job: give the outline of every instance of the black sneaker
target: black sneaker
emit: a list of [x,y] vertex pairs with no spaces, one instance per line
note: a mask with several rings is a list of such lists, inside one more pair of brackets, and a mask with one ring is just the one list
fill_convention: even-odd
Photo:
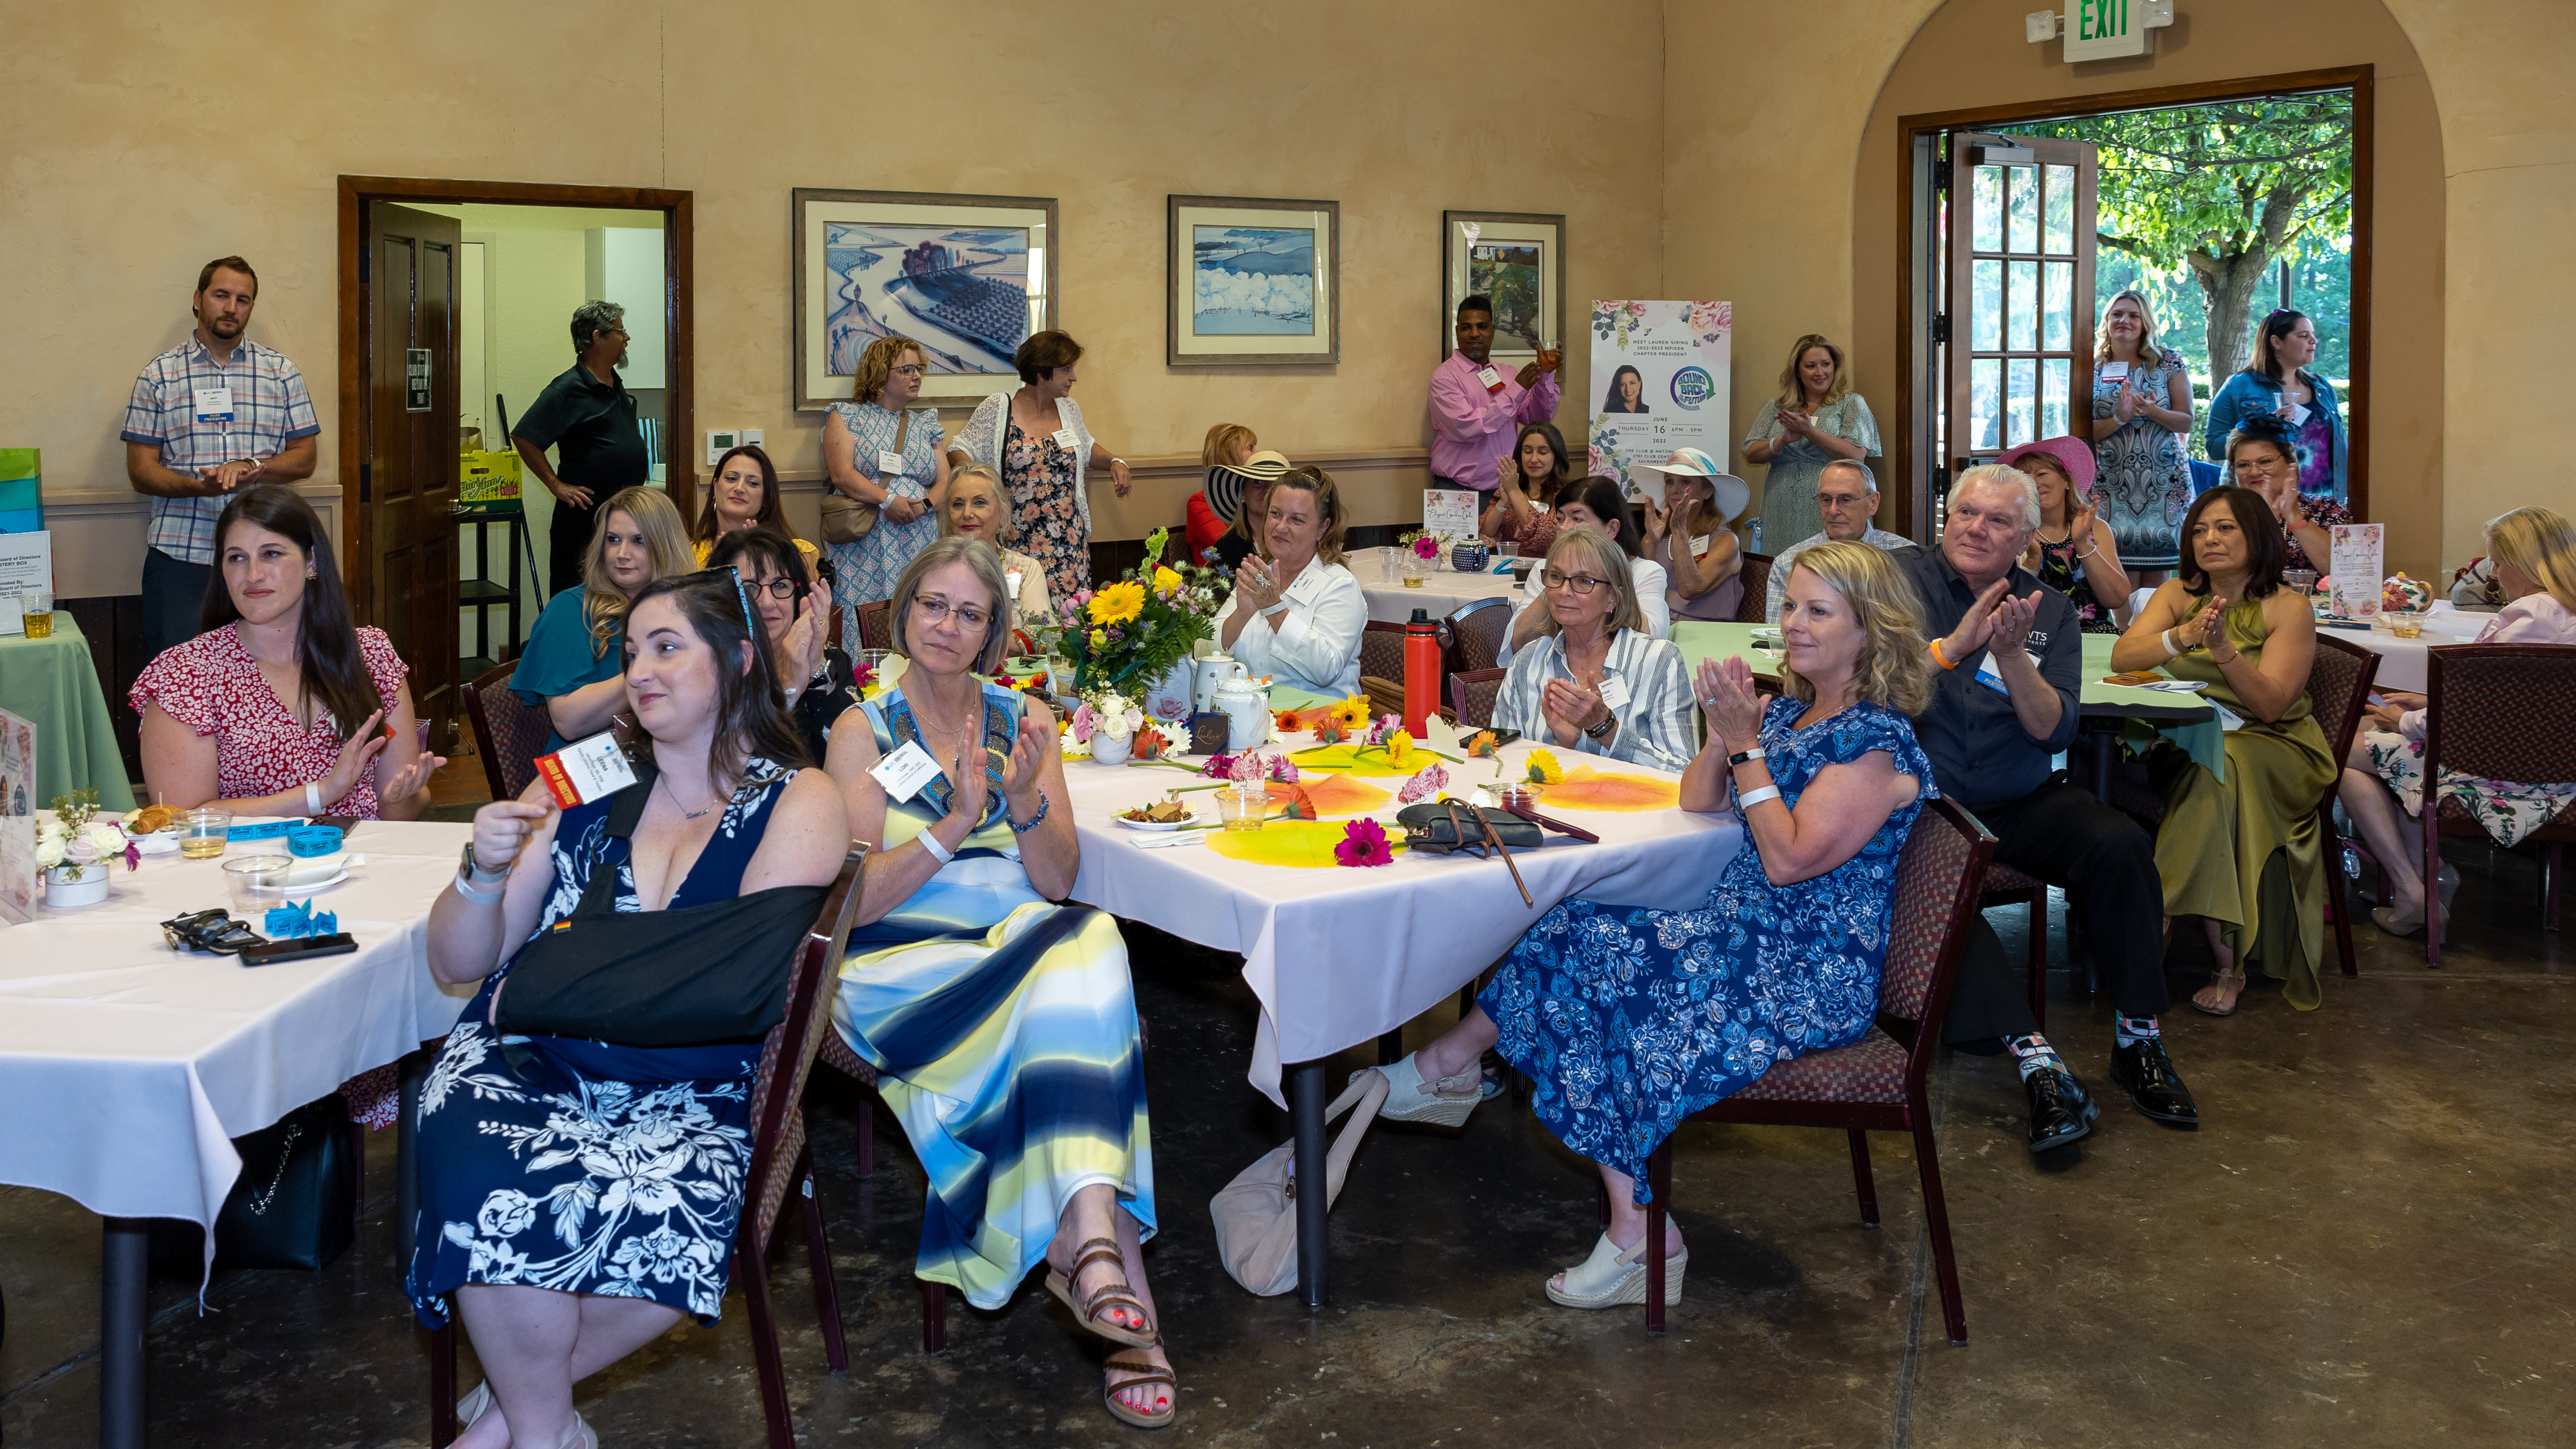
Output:
[[2196,1130],[2199,1122],[2196,1105],[2189,1090],[2176,1071],[2160,1037],[2144,1037],[2127,1046],[2115,1045],[2110,1060],[2109,1079],[2129,1094],[2137,1110],[2154,1121],[2183,1130]]

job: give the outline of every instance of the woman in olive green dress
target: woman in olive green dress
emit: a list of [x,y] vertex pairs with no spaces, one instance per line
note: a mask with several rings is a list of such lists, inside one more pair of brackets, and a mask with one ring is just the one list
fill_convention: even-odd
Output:
[[2289,1004],[2304,1011],[2318,1006],[2324,896],[2323,849],[2315,808],[2338,774],[2306,689],[2317,640],[2309,602],[2280,583],[2286,543],[2267,502],[2252,490],[2228,486],[2201,495],[2185,518],[2178,576],[2161,585],[2113,649],[2115,669],[2162,669],[2177,678],[2202,681],[2226,728],[2223,782],[2175,748],[2159,748],[2149,766],[2168,809],[2155,846],[2168,917],[2201,916],[2218,969],[2191,1002],[2209,1015],[2233,1014],[2249,967],[2281,981]]

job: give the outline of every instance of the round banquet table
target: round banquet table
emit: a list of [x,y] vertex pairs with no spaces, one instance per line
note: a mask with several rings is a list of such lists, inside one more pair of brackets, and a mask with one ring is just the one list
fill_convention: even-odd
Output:
[[2434,648],[2470,642],[2497,617],[2491,612],[2456,610],[2443,600],[2424,618],[2423,633],[2415,638],[2400,638],[2383,625],[2367,627],[2319,623],[2320,633],[2368,649],[2382,657],[2373,687],[2422,693],[2428,684],[2428,651]]
[[0,637],[0,708],[32,722],[36,735],[37,775],[33,807],[44,808],[57,796],[81,789],[96,790],[101,807],[122,813],[136,805],[88,642],[67,610],[54,609],[50,638]]
[[1364,590],[1372,622],[1403,624],[1409,622],[1413,609],[1422,608],[1436,621],[1470,603],[1484,599],[1513,597],[1521,586],[1508,570],[1509,561],[1496,558],[1485,572],[1460,573],[1443,565],[1429,573],[1419,587],[1404,584],[1396,548],[1372,548],[1352,551],[1344,561]]

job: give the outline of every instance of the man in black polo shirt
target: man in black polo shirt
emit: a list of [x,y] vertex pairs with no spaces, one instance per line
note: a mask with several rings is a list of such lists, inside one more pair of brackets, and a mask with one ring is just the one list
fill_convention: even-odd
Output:
[[[2066,889],[2071,905],[2084,913],[2093,960],[2119,1014],[2108,1074],[2149,1118],[2176,1128],[2197,1128],[2197,1107],[2164,1050],[2157,1018],[2171,1004],[2162,969],[2162,892],[2150,839],[2134,822],[2053,773],[2052,759],[2077,733],[2083,645],[2073,605],[2017,565],[2040,520],[2039,495],[2026,473],[1992,464],[1965,471],[1951,493],[1947,527],[1939,549],[1907,548],[1890,555],[1911,576],[1924,607],[1936,678],[1932,701],[1913,723],[1942,793],[1973,811],[1999,839],[1995,860]],[[1973,918],[1944,1032],[1952,1044],[2001,1038],[2019,1066],[2031,1105],[2030,1146],[2035,1153],[2087,1136],[2100,1109],[2037,1030],[2023,988],[2013,980],[1995,936],[1980,917]]]
[[[620,489],[649,481],[650,459],[638,426],[636,401],[615,369],[625,362],[628,339],[621,306],[592,299],[574,312],[570,330],[579,360],[551,382],[511,429],[511,438],[526,466],[556,499],[550,533],[548,596],[582,585],[582,562],[594,533],[598,506]],[[544,449],[555,446],[560,464],[550,467]]]

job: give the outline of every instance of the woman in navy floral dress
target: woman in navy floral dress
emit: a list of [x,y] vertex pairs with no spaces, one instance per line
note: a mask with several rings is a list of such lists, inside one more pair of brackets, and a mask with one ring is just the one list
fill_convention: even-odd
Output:
[[[1858,1041],[1875,1019],[1898,854],[1922,803],[1938,794],[1907,717],[1927,701],[1930,669],[1910,587],[1881,551],[1862,543],[1823,543],[1798,554],[1783,615],[1786,696],[1764,704],[1742,659],[1702,662],[1697,686],[1710,727],[1706,745],[1682,777],[1681,809],[1741,812],[1747,839],[1705,901],[1684,909],[1614,907],[1578,900],[1558,905],[1525,935],[1459,1027],[1392,1067],[1384,1117],[1461,1123],[1479,1098],[1478,1055],[1492,1044],[1536,1082],[1533,1110],[1570,1148],[1595,1161],[1611,1193],[1612,1221],[1587,1260],[1548,1280],[1551,1300],[1592,1309],[1644,1301],[1645,1161],[1687,1116],[1748,1086],[1780,1061]],[[1667,1303],[1678,1301],[1687,1259],[1676,1228],[1667,1227]]]
[[519,800],[486,804],[474,818],[473,863],[435,903],[429,924],[429,966],[443,982],[483,981],[431,1067],[418,1123],[421,1190],[406,1291],[425,1326],[447,1324],[451,1293],[487,1378],[459,1408],[463,1449],[588,1441],[571,1401],[571,1386],[691,1317],[711,1325],[720,1311],[750,1163],[749,1097],[761,1043],[647,1049],[559,1037],[501,1036],[491,1022],[518,947],[548,928],[583,929],[574,914],[595,869],[614,869],[616,912],[681,909],[777,887],[829,885],[849,839],[840,793],[820,769],[800,770],[803,742],[774,702],[766,649],[748,645],[747,606],[731,579],[694,575],[649,585],[627,615],[625,680],[628,703],[650,740],[655,771],[630,841],[607,835],[609,797],[556,813],[541,781]]

